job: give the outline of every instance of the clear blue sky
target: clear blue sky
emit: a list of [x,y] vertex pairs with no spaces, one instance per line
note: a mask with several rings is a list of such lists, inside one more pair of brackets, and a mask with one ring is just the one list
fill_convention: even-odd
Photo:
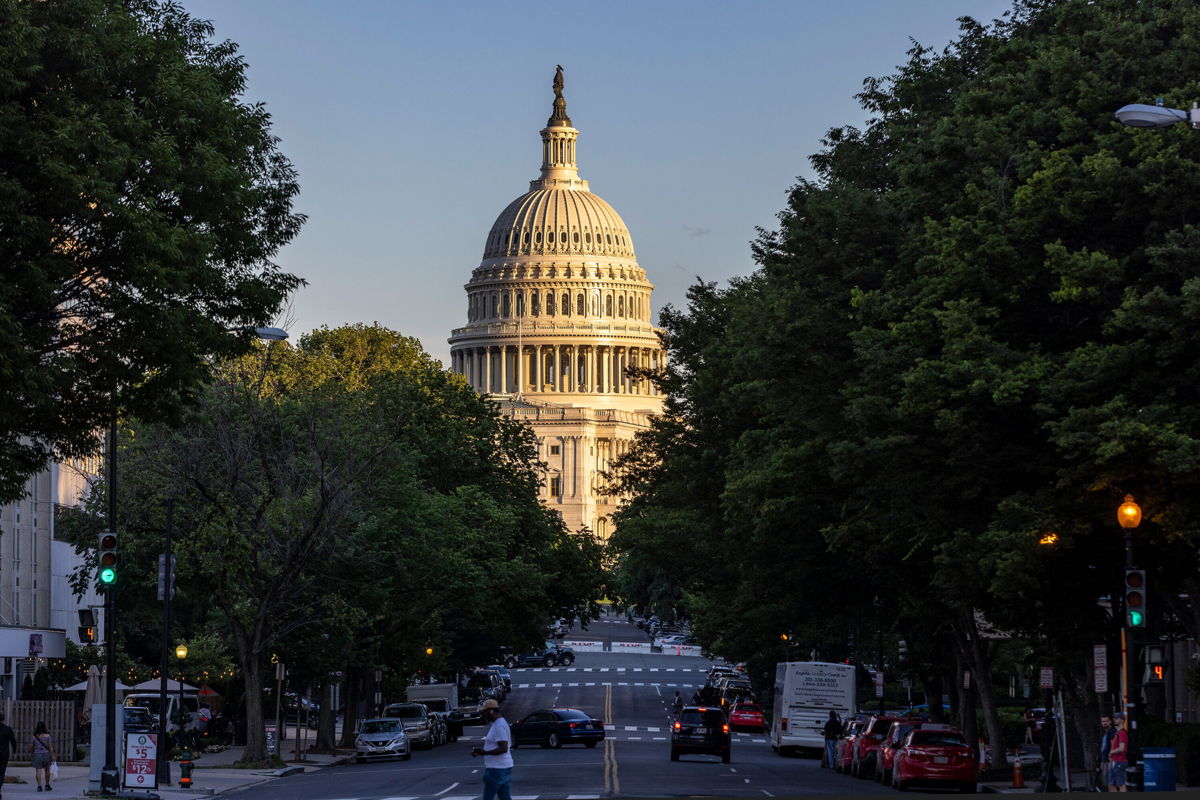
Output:
[[854,97],[866,77],[892,74],[913,40],[940,48],[956,37],[960,15],[988,21],[1008,11],[1010,0],[791,0],[716,2],[667,0],[589,3],[260,0],[182,0],[191,14],[214,21],[217,38],[236,41],[249,66],[246,100],[266,103],[283,150],[299,169],[302,190],[296,206],[310,221],[278,258],[284,268],[310,281],[293,299],[290,327],[294,335],[317,327],[375,321],[420,339],[428,352],[446,362],[450,330],[466,323],[465,283],[480,260],[485,237],[498,213],[539,174],[541,129],[551,110],[554,66],[564,65],[569,115],[579,130],[579,173],[620,213],[630,230],[639,262],[656,285],[653,309],[685,303],[685,290],[697,279],[722,282],[755,269],[748,247],[757,226],[772,228],[796,177],[813,175],[808,160],[829,128],[866,120]]

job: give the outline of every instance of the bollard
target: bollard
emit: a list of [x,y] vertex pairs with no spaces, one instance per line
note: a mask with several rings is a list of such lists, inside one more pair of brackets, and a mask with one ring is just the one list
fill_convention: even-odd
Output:
[[1013,764],[1013,771],[1011,788],[1026,788],[1023,779],[1023,770],[1020,752],[1017,752]]
[[190,752],[185,751],[181,754],[180,761],[180,769],[179,788],[191,788],[193,784],[192,779],[193,762]]

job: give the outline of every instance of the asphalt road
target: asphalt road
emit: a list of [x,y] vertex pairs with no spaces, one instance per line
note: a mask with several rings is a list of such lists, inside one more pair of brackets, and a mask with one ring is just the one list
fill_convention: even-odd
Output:
[[[766,733],[735,733],[730,765],[713,756],[683,755],[678,763],[669,761],[669,709],[676,690],[687,700],[704,681],[709,662],[697,657],[623,653],[579,653],[573,667],[512,670],[513,689],[502,710],[511,723],[540,708],[574,706],[606,722],[606,742],[593,748],[570,744],[555,750],[524,746],[514,750],[513,795],[517,800],[552,798],[579,800],[616,796],[637,797],[737,796],[742,797],[781,797],[818,794],[895,794],[894,790],[822,769],[817,758],[786,758],[773,753]],[[456,744],[414,753],[410,761],[342,765],[253,786],[235,793],[239,800],[469,800],[480,797],[482,762],[468,754],[483,736],[482,726],[471,726]],[[592,623],[582,638],[622,641],[646,641],[646,635],[620,617]]]

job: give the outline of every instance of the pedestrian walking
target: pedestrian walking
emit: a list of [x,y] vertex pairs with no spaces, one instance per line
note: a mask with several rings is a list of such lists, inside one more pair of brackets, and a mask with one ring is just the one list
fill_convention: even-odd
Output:
[[834,764],[836,743],[843,733],[843,723],[835,710],[830,710],[828,719],[824,725],[823,732],[825,743],[825,756],[822,767],[832,768]]
[[38,792],[45,791],[51,790],[51,767],[56,761],[53,739],[48,732],[47,727],[44,721],[37,721],[30,745],[31,765],[34,769]]
[[476,747],[471,750],[472,757],[482,756],[484,760],[483,781],[484,785],[483,800],[494,800],[498,795],[501,800],[511,800],[511,778],[513,763],[511,751],[511,732],[507,721],[501,716],[499,703],[494,699],[488,699],[479,707],[488,727],[482,747]]
[[4,723],[5,715],[3,711],[0,711],[0,788],[2,788],[5,781],[6,772],[10,755],[15,754],[18,749],[18,745],[12,728]]
[[1115,733],[1111,716],[1105,714],[1100,717],[1102,731],[1097,762],[1097,778],[1094,783],[1094,791],[1103,791],[1107,788],[1109,765],[1109,751],[1111,747],[1112,739]]
[[672,705],[672,713],[674,717],[678,718],[684,708],[684,702],[678,689],[675,693]]
[[1125,714],[1117,713],[1112,716],[1114,732],[1111,738],[1111,745],[1109,751],[1108,791],[1114,791],[1123,792],[1127,791],[1126,778],[1126,773],[1128,765],[1129,737],[1125,724]]

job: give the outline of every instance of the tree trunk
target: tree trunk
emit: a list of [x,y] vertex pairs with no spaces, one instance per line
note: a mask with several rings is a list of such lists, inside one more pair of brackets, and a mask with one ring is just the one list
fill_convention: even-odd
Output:
[[334,700],[334,678],[328,676],[321,685],[320,708],[314,751],[333,752],[336,746],[335,735],[336,710],[333,706]]
[[943,683],[941,677],[923,674],[920,677],[924,691],[928,713],[932,722],[943,723],[947,722],[946,711],[943,707]]
[[362,670],[356,667],[351,667],[345,673],[345,712],[340,747],[353,747],[355,742],[358,719],[358,704],[361,696]]
[[971,666],[977,695],[984,714],[984,722],[991,751],[990,766],[1001,767],[1006,764],[1004,739],[991,682],[991,657],[987,654],[973,615],[967,622],[968,645],[968,662]]
[[[962,646],[956,648],[955,664],[956,668],[955,693],[959,699],[960,726],[970,746],[974,747],[978,739],[978,726],[975,712],[974,695],[973,689],[964,687],[964,672],[970,667],[964,658]],[[975,684],[975,674],[971,673],[972,688]]]
[[1071,728],[1080,740],[1084,756],[1084,767],[1094,770],[1099,763],[1099,742],[1101,728],[1099,724],[1101,709],[1097,698],[1088,685],[1087,674],[1085,672],[1085,683],[1081,685],[1076,674],[1064,671],[1060,685],[1064,695],[1064,704]]
[[246,740],[242,762],[261,762],[267,758],[263,709],[263,680],[261,660],[256,654],[250,653],[248,658],[243,659],[242,667],[245,681]]

